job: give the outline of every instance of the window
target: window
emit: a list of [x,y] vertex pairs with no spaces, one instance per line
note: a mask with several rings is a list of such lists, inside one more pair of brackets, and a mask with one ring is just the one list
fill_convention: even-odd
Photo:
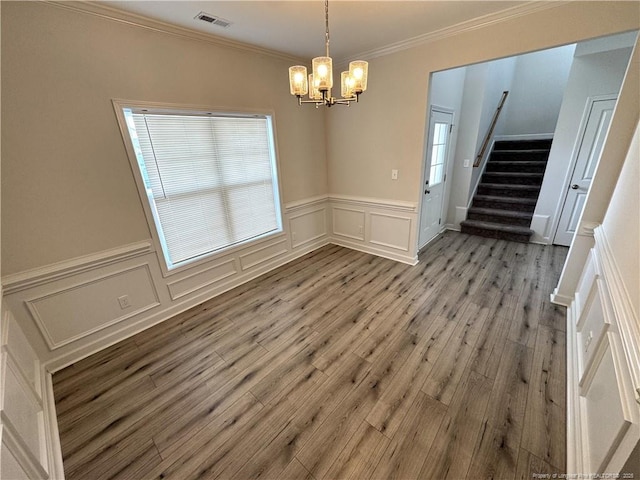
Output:
[[168,269],[170,269],[232,246],[273,233],[282,231],[271,118],[263,115],[226,115],[203,112],[187,112],[123,107],[122,111],[150,208]]
[[445,123],[435,123],[433,145],[429,178],[430,185],[434,186],[442,182],[444,174],[444,166],[447,147],[447,138],[449,129],[449,125]]

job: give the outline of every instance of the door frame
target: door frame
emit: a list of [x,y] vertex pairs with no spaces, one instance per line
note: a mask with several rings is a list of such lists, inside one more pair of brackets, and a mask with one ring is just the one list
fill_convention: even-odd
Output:
[[[420,245],[420,233],[422,229],[422,218],[423,202],[424,196],[422,192],[426,177],[426,168],[429,154],[429,135],[431,124],[432,113],[435,111],[446,114],[452,115],[452,130],[450,134],[450,140],[453,140],[453,127],[455,126],[456,116],[455,110],[437,105],[431,103],[427,111],[427,118],[425,132],[424,148],[421,169],[420,182],[418,191],[419,195],[418,213],[417,220],[416,251],[418,251],[430,243],[437,235],[423,244],[425,245]],[[450,144],[446,155],[444,173],[445,171],[445,179],[443,187],[442,198],[440,209],[440,218],[445,208],[445,198],[448,198],[449,188],[450,182],[446,182],[446,175],[448,175],[452,153],[455,149],[454,145]],[[440,234],[444,229],[444,222],[441,227]]]
[[[613,94],[595,95],[587,97],[587,98],[579,126],[572,150],[568,167],[562,187],[564,192],[561,199],[556,207],[552,228],[549,230],[553,232],[549,239],[549,244],[554,244],[555,238],[559,229],[561,216],[569,193],[569,189],[577,163],[577,159],[586,130],[586,129],[594,103],[600,101],[615,100],[614,113],[617,106],[618,93],[611,93]],[[601,158],[600,157],[594,171],[597,171]],[[581,211],[580,217],[583,216]],[[580,221],[578,227],[580,226]]]

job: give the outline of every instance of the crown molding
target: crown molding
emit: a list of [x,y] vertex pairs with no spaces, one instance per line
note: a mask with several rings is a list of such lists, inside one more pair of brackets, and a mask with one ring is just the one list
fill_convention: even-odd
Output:
[[[445,28],[393,43],[381,48],[365,51],[348,57],[353,58],[371,59],[402,51],[459,34],[479,29],[537,12],[561,6],[570,3],[568,0],[559,0],[557,1],[535,1],[522,5],[508,8],[504,10],[482,16],[450,26]],[[338,59],[335,63],[340,64],[348,63],[348,59]]]
[[[99,4],[89,0],[81,0],[70,2],[62,0],[39,0],[46,4],[76,12],[90,15],[127,25],[133,26],[182,38],[245,51],[268,56],[291,62],[305,62],[304,58],[282,52],[193,30]],[[504,10],[479,17],[438,30],[390,44],[384,47],[370,50],[353,55],[349,55],[349,58],[371,59],[395,53],[463,33],[486,27],[537,12],[568,4],[572,0],[559,0],[555,1],[533,1],[523,5],[508,8]],[[342,65],[348,63],[347,57],[334,60],[337,65]]]
[[82,0],[70,2],[58,0],[39,0],[46,4],[54,6],[79,13],[86,14],[127,25],[141,28],[151,31],[162,33],[189,40],[198,41],[268,56],[292,62],[300,62],[300,57],[246,43],[233,40],[214,35],[196,31],[139,15],[98,4],[89,0]]

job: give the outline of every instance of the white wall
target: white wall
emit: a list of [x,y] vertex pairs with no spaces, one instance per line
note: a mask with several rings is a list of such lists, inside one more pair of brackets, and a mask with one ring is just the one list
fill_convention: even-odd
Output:
[[[457,140],[452,164],[453,168],[450,187],[451,191],[446,218],[446,223],[454,228],[459,228],[459,222],[465,219],[468,196],[468,187],[471,181],[472,165],[474,157],[484,94],[484,88],[487,72],[487,64],[481,64],[466,67],[466,71],[459,123]],[[470,161],[466,168],[463,163],[465,159]]]
[[631,49],[626,48],[607,52],[603,52],[581,56],[576,56],[572,65],[567,83],[566,90],[560,111],[546,170],[532,224],[534,235],[532,240],[550,244],[555,232],[562,202],[570,179],[570,164],[575,151],[577,138],[588,97],[618,93],[629,61]]
[[626,159],[621,171],[612,197],[602,223],[602,229],[608,241],[613,258],[618,268],[630,299],[635,311],[636,318],[640,317],[640,216],[638,205],[640,198],[640,125],[636,131]]
[[492,136],[552,134],[555,129],[575,45],[560,47],[475,65],[467,67],[474,79],[466,83],[461,119],[464,135],[458,137],[453,178],[455,193],[448,207],[447,223],[454,228],[459,228],[459,222],[465,218],[467,206],[478,182],[489,152],[485,153],[482,164],[475,168],[465,168],[463,163],[466,158],[473,164],[476,155],[480,149],[503,91],[510,91]]
[[502,134],[507,135],[534,134],[553,134],[555,129],[576,45],[568,45],[563,47],[517,56],[514,71],[512,87],[503,114],[505,122]]
[[[494,61],[487,64],[487,74],[485,79],[484,92],[482,100],[482,106],[476,139],[475,151],[472,155],[471,160],[472,164],[477,154],[480,150],[500,100],[504,91],[511,91],[519,87],[513,82],[517,57],[512,57]],[[467,204],[474,192],[477,181],[483,169],[483,165],[472,169],[470,183],[467,188],[468,193]],[[498,119],[492,135],[494,137],[503,134],[507,119],[502,114]],[[491,139],[490,139],[487,150],[491,148]],[[489,151],[485,152],[485,161]]]
[[[504,91],[510,89],[515,62],[515,58],[508,58],[464,67],[466,71],[464,80],[461,107],[458,121],[459,125],[453,158],[450,185],[451,195],[448,201],[447,217],[446,223],[451,228],[459,228],[459,222],[464,220],[470,196],[474,188],[480,169],[472,167],[476,155],[488,130],[496,108]],[[493,134],[500,134],[504,120],[500,117]],[[433,80],[437,79],[446,72],[433,74]],[[469,160],[469,167],[464,166],[464,160]]]

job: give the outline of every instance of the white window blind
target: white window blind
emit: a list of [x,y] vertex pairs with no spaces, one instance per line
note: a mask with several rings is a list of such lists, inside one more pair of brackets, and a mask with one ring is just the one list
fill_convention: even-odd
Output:
[[241,117],[171,113],[153,113],[124,108],[124,113],[158,232],[169,268],[202,256],[248,240],[281,230],[276,174],[269,117]]

